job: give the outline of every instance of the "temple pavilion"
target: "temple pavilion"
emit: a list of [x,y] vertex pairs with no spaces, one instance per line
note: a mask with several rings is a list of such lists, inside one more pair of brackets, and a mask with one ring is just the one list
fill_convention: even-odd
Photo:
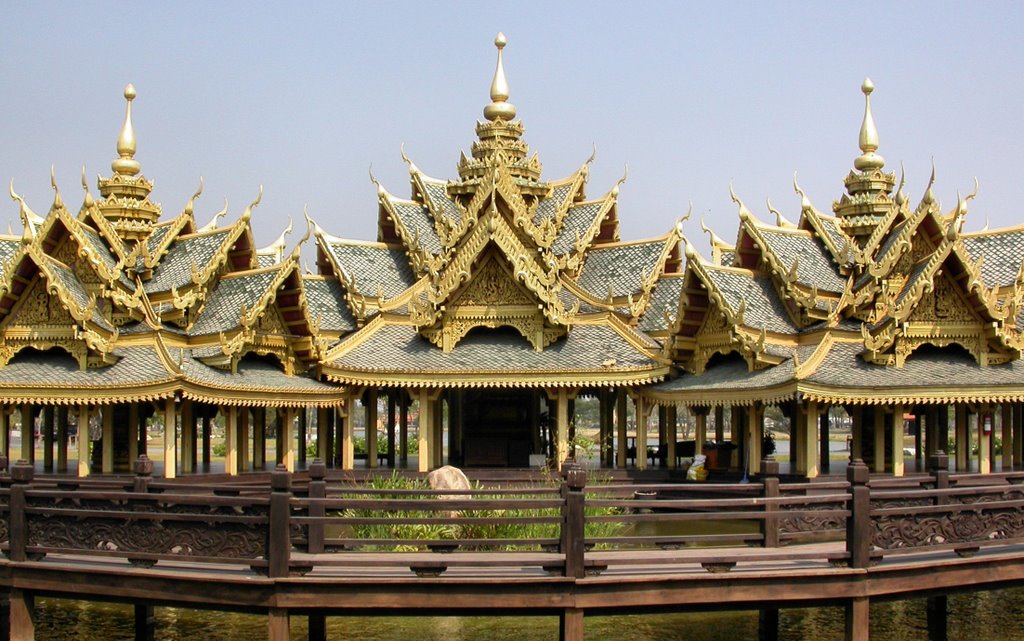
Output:
[[[954,445],[956,469],[988,471],[1022,464],[1024,371],[1020,358],[1024,289],[1024,228],[963,232],[971,194],[944,211],[933,195],[934,172],[916,205],[883,162],[866,80],[858,155],[830,214],[821,212],[793,179],[800,204],[791,221],[769,205],[774,222],[760,221],[734,192],[740,226],[734,243],[710,233],[710,257],[700,256],[677,222],[658,238],[626,242],[619,238],[618,183],[596,197],[586,191],[592,157],[567,177],[549,180],[524,140],[503,67],[504,36],[498,34],[496,71],[470,153],[459,156],[456,177],[444,180],[426,175],[407,156],[411,194],[405,199],[378,183],[377,240],[348,240],[306,218],[306,234],[288,251],[289,228],[270,247],[256,247],[251,226],[259,196],[231,223],[226,208],[203,225],[194,216],[203,182],[178,215],[164,216],[136,157],[131,84],[112,172],[91,191],[83,175],[83,202],[74,213],[57,190],[46,216],[37,215],[11,185],[23,230],[0,238],[0,451],[34,461],[38,439],[43,445],[43,470],[84,474],[126,472],[145,453],[167,477],[210,470],[215,457],[229,475],[280,463],[293,470],[315,454],[332,467],[412,466],[423,472],[444,464],[520,468],[561,462],[575,453],[575,403],[584,397],[597,402],[599,462],[607,467],[676,467],[682,456],[702,451],[712,439],[731,453],[721,467],[756,473],[763,454],[766,409],[775,405],[788,420],[791,471],[811,478],[829,470],[830,429],[837,419],[851,424],[851,457],[867,459],[877,472],[904,474],[906,438],[914,436],[913,461]],[[299,268],[304,244],[316,246],[316,274]],[[678,440],[683,417],[694,428],[691,440]],[[162,432],[161,452],[148,451],[151,433]],[[21,451],[11,451],[14,428],[20,428]],[[366,436],[357,461],[356,424]]]

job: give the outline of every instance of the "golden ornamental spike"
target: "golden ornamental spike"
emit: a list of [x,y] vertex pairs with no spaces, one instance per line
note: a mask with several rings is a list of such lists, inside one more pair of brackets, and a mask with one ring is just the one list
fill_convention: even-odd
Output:
[[137,148],[135,136],[132,122],[131,105],[137,94],[133,85],[129,83],[124,90],[124,96],[126,100],[126,112],[123,126],[117,142],[118,159],[112,162],[112,170],[118,174],[133,176],[140,172],[140,163],[133,158]]
[[510,94],[509,87],[504,71],[502,51],[508,42],[503,33],[499,33],[494,42],[498,52],[496,68],[490,91],[491,103],[484,108],[484,116],[489,121],[503,120],[510,121],[514,119],[516,114],[516,108],[511,103],[507,102]]
[[866,78],[863,83],[861,89],[865,97],[865,111],[859,137],[859,146],[863,154],[855,160],[854,165],[857,170],[868,171],[874,169],[881,169],[884,165],[884,159],[875,153],[879,146],[879,135],[872,114],[870,102],[870,94],[874,91],[874,86],[870,79]]

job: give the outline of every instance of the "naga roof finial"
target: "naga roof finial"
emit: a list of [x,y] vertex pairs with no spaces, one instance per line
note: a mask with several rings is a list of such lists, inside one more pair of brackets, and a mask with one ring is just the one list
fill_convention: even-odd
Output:
[[855,168],[862,171],[868,171],[874,169],[881,169],[884,165],[884,159],[875,153],[879,145],[879,135],[871,112],[870,95],[875,88],[870,78],[865,78],[861,88],[865,98],[865,112],[859,136],[859,147],[863,153],[854,162]]
[[130,83],[124,88],[124,96],[127,102],[125,118],[123,126],[117,142],[117,151],[120,157],[112,162],[112,169],[115,173],[133,176],[140,172],[140,163],[133,158],[136,151],[136,141],[131,116],[131,104],[137,95],[135,87]]
[[491,103],[484,108],[484,115],[486,119],[492,122],[499,119],[507,121],[514,120],[516,113],[516,107],[508,102],[509,94],[509,86],[503,69],[502,52],[507,43],[507,39],[503,33],[499,33],[495,39],[495,45],[498,50],[497,64],[490,91]]

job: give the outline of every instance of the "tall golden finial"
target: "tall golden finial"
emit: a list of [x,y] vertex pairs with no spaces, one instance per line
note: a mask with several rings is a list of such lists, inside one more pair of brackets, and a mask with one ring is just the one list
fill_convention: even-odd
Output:
[[869,77],[864,79],[861,89],[865,97],[865,112],[859,136],[859,147],[863,153],[854,162],[855,168],[862,171],[868,171],[874,169],[881,169],[884,165],[884,159],[875,153],[879,146],[879,135],[871,112],[870,95],[875,88]]
[[124,90],[124,96],[127,102],[125,120],[117,144],[117,150],[120,157],[111,163],[113,171],[118,174],[134,175],[140,172],[140,163],[133,158],[136,151],[136,141],[131,116],[131,104],[137,94],[133,85],[129,83]]
[[507,43],[507,39],[503,33],[499,33],[495,39],[495,45],[498,50],[497,64],[490,91],[491,103],[484,108],[484,115],[487,120],[494,121],[499,119],[507,121],[511,121],[516,116],[516,108],[512,104],[507,102],[509,95],[509,86],[503,69],[502,52]]

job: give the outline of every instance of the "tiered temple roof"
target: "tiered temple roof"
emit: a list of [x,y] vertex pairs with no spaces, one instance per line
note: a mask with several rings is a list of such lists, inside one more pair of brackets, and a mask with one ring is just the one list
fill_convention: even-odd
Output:
[[[307,233],[288,251],[291,224],[271,246],[255,248],[251,224],[259,196],[232,222],[222,222],[227,206],[201,227],[193,215],[203,184],[177,215],[164,221],[135,155],[131,84],[111,176],[99,179],[97,199],[83,181],[84,199],[77,213],[70,213],[54,183],[54,200],[45,217],[35,214],[11,186],[24,227],[20,236],[0,236],[0,402],[104,404],[182,396],[220,405],[319,406],[343,404],[345,387],[457,388],[486,387],[598,388],[627,387],[661,404],[724,405],[802,398],[831,403],[1024,401],[1024,373],[1019,362],[1024,318],[1024,228],[963,233],[971,193],[945,212],[934,197],[932,178],[915,206],[885,166],[870,105],[871,81],[864,82],[865,108],[858,155],[830,215],[818,210],[794,179],[800,206],[789,220],[768,203],[774,222],[760,221],[734,192],[741,225],[732,244],[711,233],[710,259],[682,236],[682,220],[657,239],[625,242],[619,239],[617,201],[622,181],[594,199],[585,193],[592,157],[566,178],[546,181],[539,158],[527,149],[502,65],[503,36],[498,36],[498,66],[470,154],[459,157],[457,178],[430,178],[407,157],[411,197],[403,200],[378,183],[378,233],[374,242],[333,236],[306,216]],[[316,244],[317,274],[301,273],[298,254],[307,240]]]

